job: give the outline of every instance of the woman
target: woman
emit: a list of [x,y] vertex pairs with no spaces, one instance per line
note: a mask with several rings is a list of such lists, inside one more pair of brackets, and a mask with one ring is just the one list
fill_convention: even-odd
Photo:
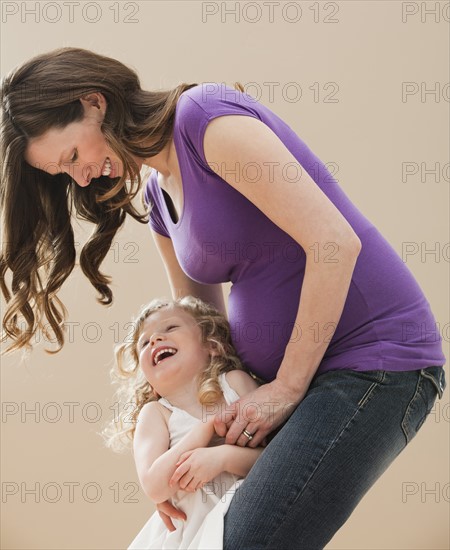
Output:
[[[170,91],[142,92],[136,74],[119,62],[82,49],[64,48],[31,59],[5,78],[2,87],[2,211],[6,240],[0,260],[1,284],[8,306],[3,322],[5,333],[15,340],[10,350],[25,346],[46,317],[61,347],[65,341],[60,325],[67,311],[55,294],[74,267],[75,255],[70,217],[72,203],[78,215],[96,224],[96,230],[81,252],[80,265],[107,305],[113,301],[107,278],[98,269],[127,213],[142,223],[147,220],[130,203],[140,188],[140,169],[143,163],[154,168],[145,186],[144,199],[151,209],[149,226],[165,265],[174,297],[192,294],[226,312],[220,283],[233,282],[227,309],[235,348],[247,369],[265,382],[216,416],[215,430],[229,444],[256,447],[270,434],[270,441],[234,497],[224,521],[224,548],[322,548],[345,522],[368,489],[414,437],[446,386],[441,338],[428,302],[409,270],[379,232],[350,201],[323,164],[284,121],[245,93],[217,83],[182,85]],[[157,506],[168,528],[178,512],[166,502]],[[12,270],[12,296],[4,280],[7,271]],[[21,312],[29,326],[21,332],[17,320]]]

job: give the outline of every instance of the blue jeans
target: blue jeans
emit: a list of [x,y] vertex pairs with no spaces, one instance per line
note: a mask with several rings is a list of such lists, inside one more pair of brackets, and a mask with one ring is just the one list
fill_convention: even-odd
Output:
[[255,550],[259,549],[288,550],[318,550],[323,548],[346,521],[364,495],[398,455],[415,436],[429,414],[438,395],[441,400],[446,384],[443,366],[431,366],[420,370],[398,372],[379,370],[361,372],[353,370],[333,370],[314,377],[304,398],[264,450],[235,494],[225,517],[224,532],[224,550]]

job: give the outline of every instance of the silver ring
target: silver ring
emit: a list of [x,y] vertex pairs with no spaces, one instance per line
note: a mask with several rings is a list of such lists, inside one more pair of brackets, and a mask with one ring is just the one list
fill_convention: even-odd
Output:
[[245,428],[242,432],[242,434],[243,434],[247,437],[249,441],[252,439],[253,439],[253,435],[248,432],[247,431]]

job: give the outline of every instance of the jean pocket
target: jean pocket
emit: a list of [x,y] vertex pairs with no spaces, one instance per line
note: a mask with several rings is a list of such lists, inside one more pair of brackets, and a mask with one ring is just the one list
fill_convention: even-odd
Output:
[[434,385],[440,400],[447,385],[445,377],[445,373],[442,366],[432,366],[421,370],[421,374],[426,378]]
[[417,433],[430,413],[438,396],[440,399],[446,386],[445,377],[442,367],[431,367],[419,370],[414,393],[407,406],[401,425],[406,438],[408,444]]

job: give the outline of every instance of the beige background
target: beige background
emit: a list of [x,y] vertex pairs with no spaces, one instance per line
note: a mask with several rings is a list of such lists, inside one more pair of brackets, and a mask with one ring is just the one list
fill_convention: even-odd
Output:
[[[60,3],[60,20],[54,2],[2,2],[2,75],[32,55],[61,46],[81,46],[118,59],[138,70],[144,88],[172,87],[181,82],[242,82],[248,91],[284,119],[323,161],[330,163],[344,191],[402,255],[407,243],[414,243],[416,253],[403,257],[426,294],[442,331],[446,356],[449,350],[448,177],[448,3],[387,1],[297,2],[302,8],[301,18],[296,23],[293,3],[274,2],[271,22],[269,7],[253,2],[237,3],[237,15],[225,15],[223,3],[194,1],[102,2],[77,2],[71,22],[69,8]],[[164,270],[147,227],[130,220],[118,235],[102,270],[113,277],[114,305],[108,309],[95,302],[96,295],[77,267],[60,294],[69,311],[74,336],[57,356],[46,355],[42,341],[23,363],[19,354],[2,359],[2,549],[124,549],[155,509],[139,488],[131,454],[117,455],[104,448],[98,433],[112,413],[113,393],[109,378],[113,346],[126,336],[126,324],[145,300],[170,293]],[[356,510],[326,549],[441,549],[449,547],[449,393],[448,388],[419,434],[365,496]],[[403,162],[419,168],[417,175],[402,177]],[[80,225],[76,228],[78,240],[83,243],[91,228]],[[419,91],[402,99],[403,82]],[[431,169],[437,162],[441,175],[425,174],[420,165]],[[289,82],[301,87],[303,97],[293,102],[295,88]],[[423,12],[438,5],[439,16]],[[268,82],[278,83],[271,98]],[[439,95],[419,93],[435,87]],[[236,2],[226,2],[227,10],[236,9]],[[216,15],[202,16],[202,10],[216,11]],[[38,16],[25,12],[37,8]],[[410,16],[402,17],[402,10],[409,10]],[[438,254],[425,254],[433,247]]]

